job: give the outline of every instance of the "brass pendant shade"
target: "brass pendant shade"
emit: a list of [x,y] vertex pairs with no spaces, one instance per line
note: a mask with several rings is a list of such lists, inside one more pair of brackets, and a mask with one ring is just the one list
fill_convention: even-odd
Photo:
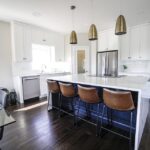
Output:
[[77,35],[75,31],[72,31],[70,37],[70,44],[77,44]]
[[98,38],[97,34],[97,30],[95,24],[92,24],[90,27],[89,32],[89,36],[88,34],[89,40],[93,41],[91,40],[97,40]]
[[123,15],[120,15],[117,19],[115,31],[116,36],[117,35],[122,35],[127,33],[127,30],[125,18]]

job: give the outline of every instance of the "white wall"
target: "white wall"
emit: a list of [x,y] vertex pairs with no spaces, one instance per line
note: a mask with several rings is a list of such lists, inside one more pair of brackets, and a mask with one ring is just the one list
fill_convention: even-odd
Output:
[[5,22],[0,21],[0,87],[5,87],[9,89],[12,89],[13,88],[12,75],[11,57],[11,37],[10,28],[10,24]]

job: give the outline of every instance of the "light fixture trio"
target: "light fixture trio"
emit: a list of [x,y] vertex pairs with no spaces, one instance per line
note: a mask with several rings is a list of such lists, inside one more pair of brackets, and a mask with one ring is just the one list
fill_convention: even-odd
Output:
[[[116,22],[115,33],[115,35],[122,35],[127,33],[126,21],[124,16],[123,15],[119,15]],[[90,27],[88,35],[88,39],[91,41],[97,40],[98,39],[98,35],[96,25],[94,24],[93,23]],[[77,35],[75,30],[73,29],[72,33],[71,31],[70,40],[70,44],[77,44]],[[73,5],[70,7],[72,11],[76,9],[76,6]],[[74,29],[74,17],[72,12],[72,23]],[[90,0],[92,1],[94,0]],[[93,13],[93,10],[92,11]]]

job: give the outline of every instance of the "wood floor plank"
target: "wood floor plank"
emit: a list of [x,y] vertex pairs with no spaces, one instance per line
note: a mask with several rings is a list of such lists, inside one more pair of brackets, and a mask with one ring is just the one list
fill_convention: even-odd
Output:
[[[106,134],[103,138],[99,137],[96,137],[95,132],[95,126],[82,122],[77,128],[73,124],[73,118],[67,115],[63,115],[63,117],[59,118],[56,110],[48,112],[47,109],[47,104],[41,105],[40,107],[36,107],[31,109],[23,110],[21,112],[20,108],[27,108],[32,105],[39,103],[40,102],[33,102],[35,103],[28,104],[22,107],[18,106],[14,106],[8,109],[16,120],[16,123],[10,125],[5,128],[4,134],[4,138],[0,142],[0,146],[1,150],[113,150],[111,149],[120,150],[129,150],[128,141],[110,133]],[[150,117],[148,117],[147,124],[145,130],[139,150],[149,150],[150,144]]]

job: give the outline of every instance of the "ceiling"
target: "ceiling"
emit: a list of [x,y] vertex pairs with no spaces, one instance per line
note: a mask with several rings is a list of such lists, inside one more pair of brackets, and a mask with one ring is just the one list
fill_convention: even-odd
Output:
[[150,22],[150,0],[93,0],[94,4],[93,19],[91,19],[91,0],[0,0],[0,20],[16,20],[33,24],[50,29],[56,31],[64,33],[70,32],[72,28],[71,15],[70,5],[75,4],[77,8],[74,14],[75,29],[78,32],[87,32],[91,23],[94,22],[97,26],[98,30],[102,30],[113,27],[115,23],[117,17],[121,12],[125,16],[128,26],[132,26],[138,24]]

